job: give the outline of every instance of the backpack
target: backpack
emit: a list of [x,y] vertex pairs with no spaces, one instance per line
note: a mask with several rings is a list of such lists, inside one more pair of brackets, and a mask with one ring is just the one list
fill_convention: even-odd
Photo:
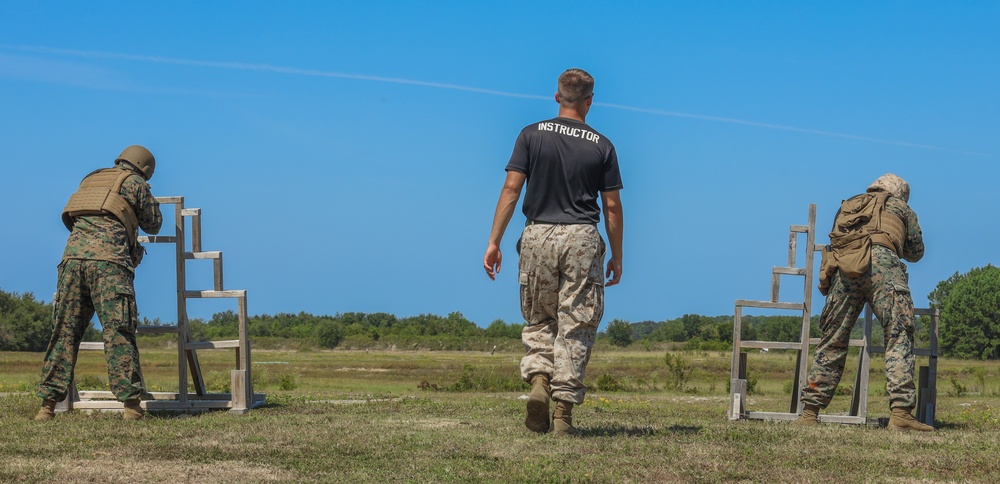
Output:
[[[882,228],[882,217],[886,200],[891,195],[885,192],[872,192],[858,195],[843,201],[834,221],[830,235],[830,243],[822,254],[819,290],[825,296],[828,292],[834,275],[838,269],[847,277],[857,277],[868,272],[871,262],[871,248],[874,236],[878,241],[892,240]],[[899,247],[892,247],[898,252]]]

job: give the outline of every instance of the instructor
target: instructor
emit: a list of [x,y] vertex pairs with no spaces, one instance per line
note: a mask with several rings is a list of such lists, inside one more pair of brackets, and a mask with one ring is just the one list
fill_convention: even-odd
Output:
[[[585,394],[584,374],[604,310],[604,287],[618,284],[622,274],[623,214],[619,191],[623,187],[614,146],[608,139],[586,124],[585,120],[593,101],[594,78],[581,69],[568,69],[560,75],[555,99],[559,106],[558,117],[532,124],[521,130],[506,168],[507,174],[498,202],[483,263],[487,275],[492,279],[501,271],[502,255],[499,247],[526,181],[523,211],[528,220],[518,243],[521,310],[526,323],[521,336],[527,352],[520,365],[523,379],[531,384],[525,426],[536,432],[576,433],[571,417],[573,405],[583,403]],[[605,244],[596,226],[600,219],[599,194],[605,215],[605,226],[611,248],[611,256],[604,271]],[[557,401],[551,422],[549,418],[550,399]]]

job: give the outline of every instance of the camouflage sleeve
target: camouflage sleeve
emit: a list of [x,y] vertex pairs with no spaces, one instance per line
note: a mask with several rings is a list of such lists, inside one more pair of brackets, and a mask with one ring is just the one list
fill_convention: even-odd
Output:
[[888,207],[898,214],[904,222],[906,227],[906,231],[904,243],[901,254],[902,258],[910,262],[917,262],[923,257],[925,249],[924,243],[922,237],[922,232],[915,213],[906,203],[891,197],[889,201],[896,201],[896,204],[888,204]]
[[134,209],[140,228],[147,234],[154,235],[158,233],[161,227],[163,219],[158,203],[152,194],[149,184],[139,176],[135,175],[130,177],[123,183],[122,192],[123,196],[127,199]]

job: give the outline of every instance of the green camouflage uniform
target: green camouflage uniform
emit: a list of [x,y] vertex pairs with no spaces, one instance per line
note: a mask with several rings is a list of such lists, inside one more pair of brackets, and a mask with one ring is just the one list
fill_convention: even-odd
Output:
[[[58,270],[57,294],[54,304],[53,332],[47,350],[36,395],[44,399],[62,401],[72,380],[79,346],[84,333],[96,311],[102,325],[110,388],[119,401],[137,399],[144,393],[135,337],[137,314],[133,284],[134,272],[126,229],[115,216],[77,216],[70,234]],[[127,177],[119,192],[134,210],[141,229],[150,234],[156,234],[162,225],[162,214],[148,184],[140,175]]]
[[583,403],[586,390],[584,374],[604,310],[604,277],[602,269],[606,246],[597,228],[589,224],[535,224],[526,227],[519,242],[519,275],[522,314],[527,323],[521,335],[527,354],[521,361],[522,378],[528,381],[532,374],[550,375],[551,395],[553,399],[579,404]]
[[[906,266],[892,249],[879,245],[873,245],[870,271],[856,278],[845,277],[839,270],[834,276],[819,323],[823,332],[806,384],[801,393],[802,403],[824,408],[828,405],[844,371],[851,332],[866,303],[870,303],[884,330],[887,385],[891,408],[913,408],[916,404],[914,378],[913,334],[914,330],[913,302],[908,285]],[[901,255],[904,260],[918,262],[924,254],[922,234],[915,214],[903,200],[891,196],[886,202],[886,210],[895,214],[905,223],[906,233]]]

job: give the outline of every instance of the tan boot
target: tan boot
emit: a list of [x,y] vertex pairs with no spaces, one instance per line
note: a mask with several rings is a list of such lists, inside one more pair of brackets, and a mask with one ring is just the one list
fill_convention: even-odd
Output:
[[814,405],[806,404],[803,409],[798,419],[793,422],[793,425],[802,426],[813,426],[818,425],[818,417],[819,407]]
[[572,424],[572,415],[571,415],[574,404],[570,402],[566,402],[557,400],[556,406],[553,415],[553,432],[557,435],[574,435],[578,433],[578,431]]
[[128,400],[124,402],[124,414],[123,416],[125,420],[140,420],[144,418],[145,412],[142,408],[138,399]]
[[911,413],[912,409],[901,407],[892,408],[890,420],[886,429],[893,431],[907,431],[911,430],[922,431],[935,431],[934,427],[924,424],[913,417]]
[[34,418],[35,421],[47,421],[55,419],[55,414],[54,410],[57,402],[47,399],[43,399],[40,409]]
[[550,427],[549,415],[550,399],[550,393],[549,376],[542,374],[535,374],[531,379],[531,389],[527,403],[527,413],[525,421],[526,428],[536,432],[543,433],[548,432]]

